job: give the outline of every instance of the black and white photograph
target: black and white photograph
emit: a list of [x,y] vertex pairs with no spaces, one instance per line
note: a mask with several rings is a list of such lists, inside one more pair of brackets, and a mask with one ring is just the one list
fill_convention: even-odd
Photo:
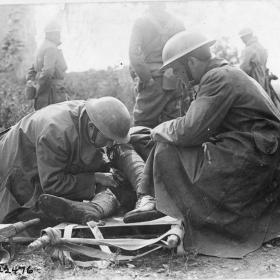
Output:
[[280,279],[280,0],[84,0],[0,0],[0,280],[66,280],[195,279]]

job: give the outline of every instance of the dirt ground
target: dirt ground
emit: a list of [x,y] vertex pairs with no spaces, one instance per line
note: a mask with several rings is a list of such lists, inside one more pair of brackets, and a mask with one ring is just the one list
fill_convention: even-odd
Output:
[[[83,280],[96,279],[106,280],[121,279],[195,279],[268,279],[280,278],[280,245],[273,243],[265,245],[256,251],[247,255],[242,259],[224,259],[206,256],[178,256],[168,249],[163,249],[135,261],[123,264],[113,264],[106,268],[95,268],[85,269],[69,265],[62,265],[58,262],[53,262],[45,252],[41,251],[35,254],[27,255],[22,254],[24,247],[17,248],[17,253],[15,258],[6,268],[2,266],[0,273],[0,279],[14,280],[41,279],[47,280],[52,279]],[[25,272],[21,269],[17,271],[11,271],[18,266],[25,267]],[[8,268],[11,273],[6,273]]]

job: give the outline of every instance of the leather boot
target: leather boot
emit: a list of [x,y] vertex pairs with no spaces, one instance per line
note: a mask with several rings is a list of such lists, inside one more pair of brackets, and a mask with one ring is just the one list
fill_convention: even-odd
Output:
[[155,198],[149,195],[143,195],[138,198],[138,199],[134,210],[127,212],[124,216],[124,220],[123,218],[124,223],[132,223],[148,221],[157,219],[162,217],[165,216],[165,215],[157,210],[156,209],[156,203]]
[[106,218],[112,215],[118,211],[119,203],[114,194],[108,189],[107,189],[95,195],[95,197],[91,201],[85,202],[79,202],[47,194],[44,194],[40,196],[38,201],[39,207],[53,219],[57,222],[68,222],[80,224],[85,224],[90,221],[98,221],[102,219]]

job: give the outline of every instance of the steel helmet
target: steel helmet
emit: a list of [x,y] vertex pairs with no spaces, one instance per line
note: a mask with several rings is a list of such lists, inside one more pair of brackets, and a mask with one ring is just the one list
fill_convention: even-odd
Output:
[[45,27],[45,29],[44,29],[46,33],[53,32],[61,32],[61,26],[58,21],[50,21]]
[[160,70],[164,70],[170,67],[170,63],[171,64],[184,56],[188,55],[189,54],[193,51],[203,46],[209,46],[213,45],[216,41],[217,40],[210,40],[208,39],[203,35],[197,32],[191,33],[186,32],[188,31],[181,31],[170,38],[165,45],[163,49],[162,55],[163,65]]
[[122,102],[117,99],[113,97],[108,96],[95,99],[88,99],[85,104],[86,111],[90,119],[101,133],[106,137],[110,139],[114,140],[118,143],[125,143],[129,142],[130,138],[129,134],[130,124],[130,115],[126,107]]
[[239,31],[239,36],[242,37],[248,35],[253,35],[253,30],[249,28],[243,28],[243,29]]

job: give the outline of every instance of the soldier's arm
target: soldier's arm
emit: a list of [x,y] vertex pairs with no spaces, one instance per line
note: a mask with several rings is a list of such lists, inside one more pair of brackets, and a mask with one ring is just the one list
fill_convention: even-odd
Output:
[[55,72],[54,74],[55,78],[59,79],[63,79],[66,71],[67,70],[67,66],[62,50],[58,50],[57,55],[57,62],[55,66]]
[[249,75],[250,75],[252,71],[254,66],[255,54],[252,50],[247,48],[248,49],[243,50],[243,51],[240,58],[240,67],[243,71]]
[[46,49],[43,60],[43,67],[40,73],[38,80],[39,87],[38,90],[38,95],[41,92],[45,91],[49,86],[55,72],[56,57],[57,57],[56,49],[54,48],[49,48],[47,49]]
[[37,73],[33,64],[28,70],[26,75],[26,79],[27,81],[30,80],[34,80],[36,76]]
[[57,58],[57,50],[54,48],[49,48],[45,50],[45,52],[43,62],[43,67],[41,71],[40,78],[49,78],[53,77],[55,71],[55,67]]
[[54,134],[50,134],[46,131],[44,136],[42,136],[38,139],[36,147],[37,161],[38,168],[41,186],[42,186],[44,193],[61,196],[70,199],[80,200],[89,199],[94,196],[95,188],[95,177],[94,173],[88,173],[70,174],[66,169],[68,162],[67,141],[63,141],[61,138]]
[[131,65],[138,76],[139,76],[140,80],[146,83],[147,82],[152,78],[152,75],[148,66],[145,62],[144,60],[144,56],[142,50],[142,36],[143,31],[141,27],[141,21],[137,21],[134,25],[132,31],[130,39],[129,48],[129,57]]
[[153,129],[151,134],[153,141],[172,143],[181,146],[190,146],[199,145],[209,140],[209,138],[213,136],[217,133],[217,129],[220,125],[232,105],[233,99],[230,94],[231,86],[220,73],[215,72],[207,75],[202,83],[196,99],[191,104],[185,116],[169,121],[162,123]]

